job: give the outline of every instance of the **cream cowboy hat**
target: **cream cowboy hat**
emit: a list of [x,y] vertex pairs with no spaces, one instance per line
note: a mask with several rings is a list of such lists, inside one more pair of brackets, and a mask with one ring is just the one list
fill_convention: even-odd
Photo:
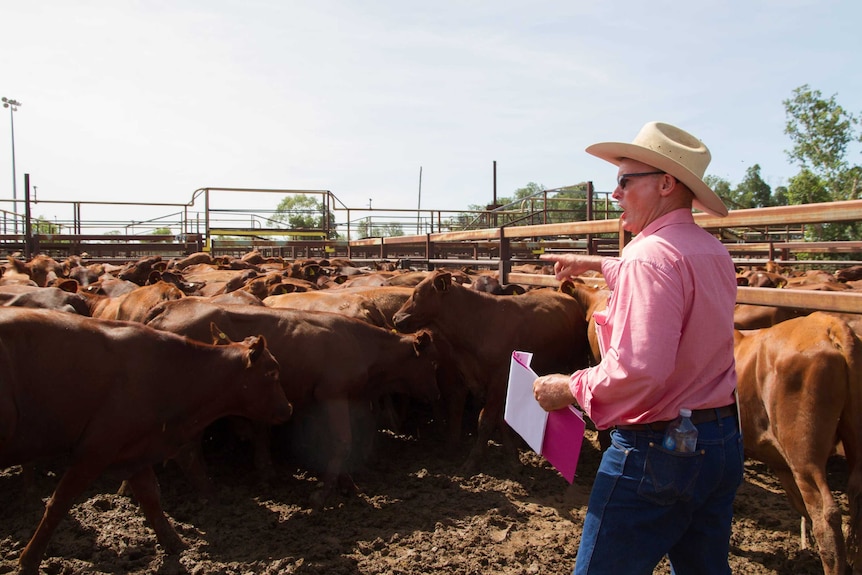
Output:
[[673,176],[685,184],[694,194],[693,207],[713,215],[722,217],[728,214],[727,208],[719,197],[703,180],[704,173],[711,159],[711,154],[704,144],[692,135],[674,126],[659,122],[649,122],[642,128],[632,143],[607,142],[594,144],[586,148],[587,152],[618,166],[624,158],[632,159],[654,167]]

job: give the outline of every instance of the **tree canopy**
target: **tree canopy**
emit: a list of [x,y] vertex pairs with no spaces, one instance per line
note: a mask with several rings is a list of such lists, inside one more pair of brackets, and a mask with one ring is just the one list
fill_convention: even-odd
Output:
[[272,219],[276,222],[285,224],[288,229],[301,230],[326,230],[329,234],[329,239],[334,239],[338,236],[335,227],[335,218],[331,211],[327,211],[322,201],[316,197],[303,194],[295,194],[284,197],[278,205]]

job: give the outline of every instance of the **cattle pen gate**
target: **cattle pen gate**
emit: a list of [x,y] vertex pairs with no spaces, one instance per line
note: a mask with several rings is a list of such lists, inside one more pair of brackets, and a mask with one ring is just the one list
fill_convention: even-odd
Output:
[[[629,238],[620,228],[619,211],[607,192],[595,192],[591,182],[539,193],[511,205],[490,205],[483,210],[394,209],[346,206],[329,190],[198,188],[187,203],[102,202],[32,199],[27,175],[23,203],[24,213],[0,209],[0,244],[7,254],[27,259],[39,253],[61,259],[75,254],[90,261],[119,262],[155,255],[173,259],[197,252],[237,256],[252,251],[285,259],[345,257],[357,262],[398,261],[402,267],[431,269],[444,266],[468,266],[499,270],[501,283],[557,285],[553,277],[512,272],[515,265],[538,262],[538,253],[567,251],[616,256]],[[724,219],[697,212],[694,221],[721,239],[738,265],[761,265],[769,261],[792,266],[837,267],[862,263],[855,260],[804,259],[811,255],[862,254],[862,241],[805,242],[805,226],[862,221],[862,200],[735,210]],[[808,308],[862,314],[862,294],[739,287],[738,303]],[[312,197],[314,207],[283,211],[272,208],[282,197]],[[561,190],[568,192],[562,200],[551,195]]]

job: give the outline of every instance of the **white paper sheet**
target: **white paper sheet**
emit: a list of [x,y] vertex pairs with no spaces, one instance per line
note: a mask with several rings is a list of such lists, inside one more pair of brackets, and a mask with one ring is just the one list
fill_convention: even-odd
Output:
[[504,417],[505,421],[519,434],[536,453],[541,454],[548,413],[539,405],[533,394],[533,382],[538,376],[530,367],[532,353],[519,351],[513,351],[510,363],[510,369]]

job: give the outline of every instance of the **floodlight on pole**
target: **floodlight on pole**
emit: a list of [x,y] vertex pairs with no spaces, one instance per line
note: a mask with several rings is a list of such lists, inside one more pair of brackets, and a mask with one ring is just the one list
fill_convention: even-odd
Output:
[[13,190],[13,202],[14,226],[14,233],[18,234],[17,201],[17,191],[16,176],[15,153],[14,122],[14,114],[22,104],[18,101],[4,97],[2,97],[2,103],[4,108],[10,108],[10,115],[12,162]]

